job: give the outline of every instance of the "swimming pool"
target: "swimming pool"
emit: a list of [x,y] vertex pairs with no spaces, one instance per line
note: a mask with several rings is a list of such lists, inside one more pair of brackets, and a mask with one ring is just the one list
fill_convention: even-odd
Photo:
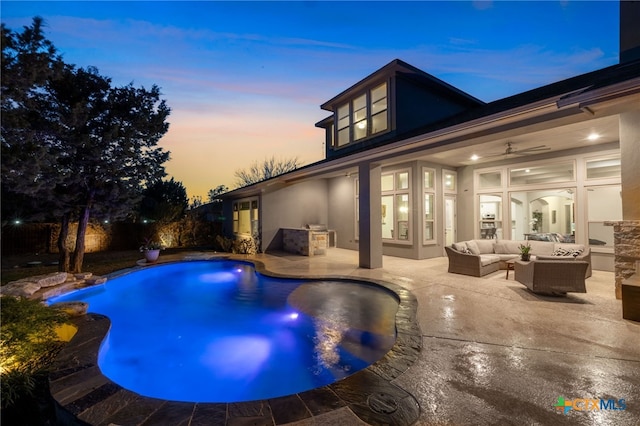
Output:
[[184,262],[151,267],[115,278],[103,285],[85,289],[50,299],[49,303],[75,300],[89,302],[89,311],[109,316],[112,326],[101,347],[98,362],[103,374],[123,387],[144,396],[177,401],[200,402],[237,402],[272,398],[296,393],[326,385],[355,373],[381,358],[395,343],[395,316],[398,306],[398,298],[387,289],[356,281],[297,280],[272,278],[256,273],[252,265],[244,262],[218,260]]

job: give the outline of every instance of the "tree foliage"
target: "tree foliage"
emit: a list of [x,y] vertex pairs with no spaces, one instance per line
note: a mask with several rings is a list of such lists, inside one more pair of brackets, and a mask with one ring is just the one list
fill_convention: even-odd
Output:
[[220,185],[215,188],[209,190],[207,195],[209,204],[210,203],[220,202],[219,196],[224,193],[229,191],[228,187],[224,185]]
[[143,198],[140,205],[140,218],[149,220],[166,223],[178,220],[183,217],[189,203],[186,190],[182,183],[171,178],[169,181],[158,180],[148,185],[143,194]]
[[[35,18],[31,27],[25,27],[23,33],[16,33],[2,27],[3,94],[2,145],[3,196],[7,193],[37,201],[36,205],[59,218],[62,226],[58,246],[61,251],[59,269],[80,272],[82,268],[86,229],[92,216],[114,219],[127,215],[140,201],[145,183],[159,181],[165,174],[163,165],[169,158],[169,153],[156,145],[168,129],[167,118],[170,112],[157,86],[136,88],[131,84],[115,88],[110,78],[100,75],[96,67],[81,68],[62,63],[52,44],[44,38],[41,19]],[[75,250],[71,261],[65,244],[69,221],[78,220]],[[19,91],[4,86],[11,81],[23,81],[22,75],[30,75],[34,66],[42,76],[23,82]],[[4,100],[5,91],[12,96],[11,100]],[[5,120],[5,108],[10,118]]]
[[244,169],[236,170],[234,174],[236,181],[238,187],[244,187],[262,181],[269,179],[296,169],[301,164],[297,157],[286,159],[277,159],[273,156],[265,159],[261,163],[253,162],[248,169]]
[[24,219],[43,219],[50,209],[36,209],[36,193],[49,187],[51,179],[57,180],[54,163],[54,157],[48,152],[53,138],[46,114],[41,113],[46,102],[47,85],[51,80],[60,76],[64,68],[64,64],[52,43],[43,36],[43,19],[34,17],[31,27],[24,27],[22,33],[15,33],[2,24],[1,95],[1,131],[2,209],[3,222],[12,217]]
[[58,337],[55,331],[55,327],[65,322],[68,318],[63,312],[43,305],[40,301],[23,298],[2,297],[0,337],[0,348],[2,409],[12,404],[22,397],[33,393],[35,385],[34,376],[42,370],[50,360],[52,352],[56,351],[60,345]]

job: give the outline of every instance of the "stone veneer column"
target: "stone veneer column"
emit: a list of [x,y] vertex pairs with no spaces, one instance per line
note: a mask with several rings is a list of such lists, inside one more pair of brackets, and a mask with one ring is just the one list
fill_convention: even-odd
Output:
[[640,274],[640,271],[635,271],[635,262],[640,259],[640,148],[640,108],[619,115],[619,130],[621,163],[622,221],[605,222],[614,227],[615,281],[615,290],[616,298],[622,299],[622,282],[634,274]]
[[613,221],[605,222],[605,225],[614,227],[615,278],[615,292],[617,300],[622,298],[621,289],[622,282],[636,273],[640,274],[640,271],[635,270],[636,261],[640,261],[640,220],[635,221]]

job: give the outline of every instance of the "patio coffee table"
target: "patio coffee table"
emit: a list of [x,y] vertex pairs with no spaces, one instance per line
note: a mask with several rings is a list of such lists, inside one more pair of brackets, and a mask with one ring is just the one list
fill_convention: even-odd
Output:
[[509,278],[509,271],[515,270],[514,269],[514,265],[516,261],[516,260],[520,260],[518,258],[515,258],[508,260],[504,263],[506,263],[506,275],[505,279],[508,280]]

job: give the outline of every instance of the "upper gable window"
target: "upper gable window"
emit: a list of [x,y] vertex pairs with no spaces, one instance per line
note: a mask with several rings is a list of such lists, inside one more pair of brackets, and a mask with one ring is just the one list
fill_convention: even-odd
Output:
[[352,142],[361,140],[388,129],[388,122],[387,83],[383,83],[360,95],[349,102],[338,107],[336,112],[337,124],[336,133],[337,131],[336,147],[341,147]]
[[371,122],[372,120],[371,134],[373,134],[387,130],[388,126],[387,111],[387,86],[385,82],[371,91]]

